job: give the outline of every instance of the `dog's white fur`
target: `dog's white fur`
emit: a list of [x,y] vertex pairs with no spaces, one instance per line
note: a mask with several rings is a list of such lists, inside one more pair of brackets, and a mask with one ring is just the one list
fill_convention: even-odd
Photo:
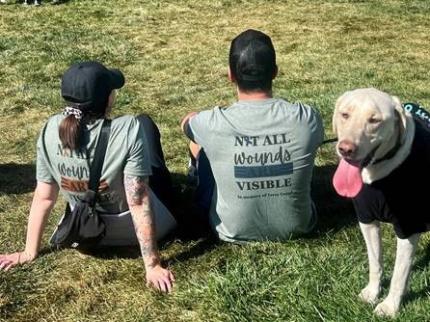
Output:
[[[384,178],[402,163],[409,155],[415,132],[415,126],[411,115],[404,111],[398,98],[372,88],[367,88],[346,92],[337,100],[333,117],[333,128],[338,137],[337,151],[340,156],[339,145],[343,140],[351,141],[357,148],[352,158],[357,163],[373,153],[370,163],[363,168],[361,174],[364,183],[369,183]],[[406,290],[416,247],[421,234],[415,234],[407,239],[397,238],[397,248],[395,264],[389,292],[386,298],[376,306],[374,313],[383,316],[394,316],[399,310],[403,296]],[[369,264],[369,284],[360,292],[359,297],[366,302],[373,304],[377,302],[381,287],[381,280],[383,272],[382,251],[380,231],[380,224],[377,220],[369,224],[359,224],[366,244]],[[399,143],[400,147],[392,158],[372,164],[376,161],[381,159]]]

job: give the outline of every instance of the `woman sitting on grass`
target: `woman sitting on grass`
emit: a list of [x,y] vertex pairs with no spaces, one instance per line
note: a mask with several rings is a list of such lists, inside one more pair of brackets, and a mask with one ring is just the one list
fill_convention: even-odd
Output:
[[[173,273],[161,266],[156,241],[166,235],[175,226],[175,221],[160,199],[166,204],[171,188],[170,175],[165,165],[160,143],[160,135],[156,126],[148,116],[144,115],[138,117],[126,116],[115,118],[111,121],[111,128],[98,191],[97,209],[103,216],[106,227],[106,234],[98,245],[107,246],[117,246],[140,245],[146,271],[147,285],[164,292],[170,292],[174,281]],[[79,198],[82,198],[88,188],[90,164],[94,157],[95,149],[104,119],[108,117],[115,99],[115,90],[124,86],[124,76],[119,70],[109,69],[97,62],[74,63],[63,76],[61,88],[63,97],[67,103],[64,113],[55,115],[49,119],[41,133],[37,145],[37,182],[28,222],[26,245],[24,251],[0,256],[0,269],[7,270],[17,265],[33,261],[38,255],[44,228],[48,217],[55,203],[60,189],[63,195],[73,208]]]

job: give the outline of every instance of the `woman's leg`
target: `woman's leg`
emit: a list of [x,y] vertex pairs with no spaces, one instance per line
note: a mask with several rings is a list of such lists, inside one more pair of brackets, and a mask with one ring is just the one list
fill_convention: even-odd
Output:
[[[139,245],[136,235],[135,229],[130,212],[129,210],[121,214],[100,214],[105,224],[106,228],[105,236],[98,245],[100,246],[134,246]],[[166,237],[176,226],[176,221],[170,212],[150,189],[149,194],[151,202],[151,207],[153,211],[155,221],[156,233],[156,239],[159,241]]]

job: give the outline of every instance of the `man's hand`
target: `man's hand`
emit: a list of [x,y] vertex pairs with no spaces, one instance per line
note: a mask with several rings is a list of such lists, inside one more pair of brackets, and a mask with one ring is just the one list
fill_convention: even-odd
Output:
[[2,270],[7,271],[15,266],[26,263],[26,262],[30,262],[36,257],[31,255],[24,252],[14,252],[16,253],[0,255],[0,270]]
[[165,269],[159,265],[155,266],[155,267],[146,269],[146,285],[160,291],[164,293],[170,293],[172,289],[175,279],[171,271]]

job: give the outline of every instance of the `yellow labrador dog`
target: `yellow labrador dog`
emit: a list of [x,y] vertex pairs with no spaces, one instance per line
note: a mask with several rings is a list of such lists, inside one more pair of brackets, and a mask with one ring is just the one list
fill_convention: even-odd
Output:
[[333,126],[338,138],[336,149],[341,161],[333,178],[334,187],[340,195],[352,198],[367,248],[369,264],[369,283],[358,296],[363,300],[372,304],[376,303],[380,294],[383,269],[380,229],[380,222],[389,222],[393,224],[397,237],[397,254],[389,292],[386,298],[376,306],[375,313],[384,316],[394,316],[398,311],[405,293],[416,247],[421,233],[430,230],[430,212],[425,206],[429,191],[418,182],[430,183],[430,130],[403,108],[398,98],[373,88],[366,88],[346,92],[337,100],[333,117]]

